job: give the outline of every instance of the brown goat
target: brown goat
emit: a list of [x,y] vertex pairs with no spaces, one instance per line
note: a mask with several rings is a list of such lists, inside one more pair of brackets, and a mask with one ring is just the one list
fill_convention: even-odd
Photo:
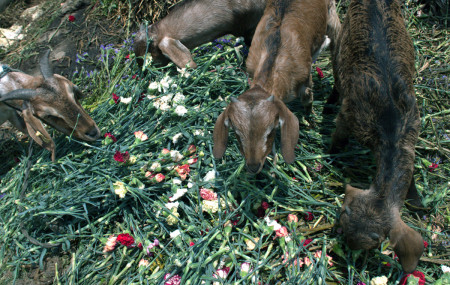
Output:
[[277,127],[281,129],[281,146],[284,159],[287,163],[293,163],[295,159],[294,151],[299,135],[299,122],[295,115],[288,109],[284,103],[292,100],[299,96],[308,114],[312,109],[312,80],[310,72],[312,62],[324,46],[328,44],[327,34],[334,38],[335,30],[339,29],[340,23],[335,10],[334,0],[320,0],[316,1],[298,0],[285,1],[273,0],[268,2],[262,18],[256,29],[246,64],[253,81],[249,90],[237,98],[233,98],[231,103],[218,118],[214,130],[214,146],[213,153],[215,158],[222,157],[226,148],[229,127],[235,129],[241,152],[244,155],[248,172],[257,173],[262,169],[266,158],[272,149]]
[[[39,145],[52,152],[52,161],[55,161],[55,145],[49,134],[45,129],[42,122],[52,126],[59,131],[67,135],[73,134],[75,137],[85,141],[94,141],[99,138],[100,132],[96,124],[79,103],[79,99],[84,96],[81,92],[74,84],[64,77],[53,73],[50,67],[48,58],[50,51],[47,51],[40,61],[40,68],[42,76],[33,76],[20,72],[3,70],[3,75],[0,79],[0,125],[4,122],[8,120],[19,130],[30,135]],[[9,69],[5,65],[3,69]]]
[[423,250],[423,240],[419,233],[407,226],[400,218],[400,210],[407,195],[418,197],[413,179],[414,161],[415,156],[414,147],[418,137],[420,121],[413,87],[414,65],[414,50],[412,42],[406,30],[399,1],[395,0],[352,0],[336,44],[333,63],[336,89],[340,97],[342,105],[336,121],[336,130],[333,136],[331,152],[335,152],[347,143],[349,135],[355,136],[360,143],[370,148],[375,156],[377,170],[370,189],[362,190],[347,185],[340,220],[348,246],[353,249],[369,249],[377,247],[387,236],[397,254],[404,271],[410,272],[415,269]]
[[266,0],[186,0],[179,3],[170,11],[168,15],[159,21],[147,27],[142,25],[136,37],[134,49],[137,59],[138,64],[142,67],[146,51],[150,53],[155,63],[165,65],[171,60],[180,68],[184,68],[188,63],[191,68],[196,68],[197,66],[188,50],[227,34],[232,34],[236,36],[244,36],[246,43],[250,43],[256,27],[263,13],[266,4]]

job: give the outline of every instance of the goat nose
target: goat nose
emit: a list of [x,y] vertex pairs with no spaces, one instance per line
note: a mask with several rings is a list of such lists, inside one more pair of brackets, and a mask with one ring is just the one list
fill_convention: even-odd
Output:
[[94,139],[96,139],[100,136],[98,128],[95,127],[93,128],[84,134],[87,136]]
[[253,174],[256,174],[259,170],[261,166],[261,163],[257,163],[255,164],[249,164],[245,165],[247,166],[248,173],[249,172]]

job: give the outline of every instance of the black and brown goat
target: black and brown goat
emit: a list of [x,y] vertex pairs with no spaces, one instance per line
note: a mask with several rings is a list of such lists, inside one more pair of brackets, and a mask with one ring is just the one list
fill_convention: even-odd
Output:
[[53,127],[59,131],[67,135],[71,135],[85,141],[94,141],[99,138],[100,132],[96,124],[79,103],[79,99],[83,96],[82,92],[70,81],[64,77],[53,73],[49,63],[49,55],[50,51],[47,51],[40,61],[40,68],[42,76],[31,76],[24,73],[11,70],[6,66],[0,66],[2,70],[0,78],[0,126],[4,121],[9,121],[19,130],[30,135],[33,140],[46,149],[52,152],[52,160],[55,161],[55,145],[49,134],[44,127],[42,123],[43,122]]
[[333,63],[334,67],[335,85],[342,105],[336,121],[336,130],[333,136],[331,152],[335,152],[347,143],[349,135],[353,135],[362,144],[372,149],[376,162],[376,175],[369,190],[362,190],[347,185],[340,218],[347,244],[353,249],[371,249],[376,247],[389,236],[390,242],[398,256],[404,271],[410,272],[415,269],[423,250],[423,240],[420,234],[408,226],[401,220],[400,211],[406,197],[418,197],[413,177],[415,152],[415,144],[418,137],[420,122],[413,84],[414,68],[414,50],[412,42],[406,30],[399,0],[352,0],[336,44]]
[[273,0],[268,2],[262,18],[256,29],[246,64],[249,72],[253,79],[250,89],[237,98],[232,98],[231,102],[222,114],[217,119],[213,133],[214,141],[213,153],[215,158],[222,157],[226,148],[228,137],[228,127],[235,130],[241,152],[245,158],[247,168],[250,173],[257,173],[261,171],[267,156],[272,150],[277,127],[281,129],[281,148],[284,160],[288,163],[293,163],[295,159],[294,151],[299,135],[299,123],[297,118],[287,107],[284,103],[300,97],[306,111],[310,114],[312,107],[312,91],[311,64],[322,48],[329,43],[328,35],[333,39],[336,32],[340,26],[335,7],[334,0],[319,0],[315,1],[301,0],[293,0],[287,1]]
[[171,60],[180,68],[184,68],[188,63],[191,68],[196,68],[197,66],[188,50],[227,34],[232,34],[235,36],[244,36],[246,43],[250,43],[256,27],[263,13],[267,0],[186,0],[179,3],[170,11],[168,15],[159,21],[147,27],[142,25],[136,37],[134,49],[137,59],[139,65],[143,66],[143,56],[149,51],[155,63],[165,65]]

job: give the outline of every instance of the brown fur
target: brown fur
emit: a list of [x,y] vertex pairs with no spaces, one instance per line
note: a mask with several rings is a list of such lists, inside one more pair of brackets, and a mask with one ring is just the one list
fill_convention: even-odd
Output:
[[232,34],[236,36],[245,36],[246,42],[250,43],[255,29],[264,11],[266,0],[197,0],[195,1],[184,1],[178,4],[171,10],[167,16],[156,23],[146,28],[142,26],[136,37],[134,51],[138,58],[138,62],[142,67],[143,61],[142,56],[146,55],[147,43],[149,39],[148,51],[152,56],[154,61],[159,64],[167,64],[171,59],[178,67],[183,68],[188,64],[194,69],[196,65],[188,50],[227,34]]
[[[312,1],[302,0],[292,0],[286,1],[272,0],[268,2],[263,16],[256,29],[247,61],[247,65],[249,72],[254,78],[250,89],[232,102],[219,117],[214,128],[214,156],[218,158],[222,157],[226,148],[229,127],[235,129],[241,152],[244,155],[249,172],[258,173],[262,168],[266,158],[272,149],[276,128],[281,128],[281,146],[284,159],[287,163],[292,163],[295,159],[294,150],[298,140],[299,132],[299,121],[284,103],[295,98],[300,94],[303,103],[306,109],[311,113],[312,104],[311,79],[310,72],[313,55],[320,51],[328,28],[333,32],[341,26],[336,14],[334,3],[327,0]],[[328,19],[328,15],[332,15],[333,20]]]
[[376,159],[377,171],[371,187],[366,191],[347,186],[340,222],[344,229],[344,234],[350,247],[354,249],[370,249],[376,247],[387,237],[391,239],[391,244],[398,255],[404,271],[409,272],[414,270],[423,251],[423,241],[420,235],[401,221],[399,212],[409,191],[415,191],[413,176],[414,162],[414,148],[419,132],[419,116],[413,88],[414,64],[414,51],[412,42],[406,30],[399,3],[395,0],[353,0],[350,5],[334,50],[334,63],[335,86],[340,98],[342,105],[336,121],[336,130],[333,136],[331,152],[335,152],[347,142],[349,135],[353,135],[364,145],[372,150]]
[[[0,110],[4,110],[0,116],[0,124],[8,120],[21,131],[28,134],[41,146],[52,152],[52,160],[55,160],[55,146],[52,139],[42,124],[42,121],[67,135],[72,135],[77,138],[86,141],[94,141],[100,137],[100,131],[96,124],[83,108],[79,102],[82,94],[74,84],[64,77],[53,73],[50,77],[46,78],[42,76],[31,76],[21,72],[10,72],[0,80],[0,97],[8,96],[9,92],[16,90],[27,90],[35,92],[35,96],[28,100],[17,99],[0,102]],[[47,67],[49,59],[45,59]]]

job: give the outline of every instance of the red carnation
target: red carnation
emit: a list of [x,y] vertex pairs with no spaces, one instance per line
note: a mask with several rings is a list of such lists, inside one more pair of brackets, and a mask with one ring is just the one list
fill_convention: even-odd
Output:
[[143,250],[143,246],[142,243],[140,243],[136,246],[141,250]]
[[412,275],[413,276],[417,278],[419,278],[419,280],[418,284],[420,285],[424,285],[425,283],[425,277],[424,273],[423,273],[419,271],[415,271],[409,274],[405,274],[400,281],[399,285],[406,285],[408,277]]
[[261,207],[265,210],[267,210],[270,206],[268,202],[263,201],[261,204]]
[[428,242],[424,240],[423,242],[424,248],[427,248],[429,244],[428,243]]
[[194,246],[195,244],[192,240],[189,244],[190,247]]
[[130,54],[129,54],[125,56],[125,59],[129,59],[130,58]]
[[431,172],[438,168],[439,164],[433,163],[428,167],[429,172],[430,171]]
[[123,245],[128,247],[132,247],[134,243],[135,242],[133,237],[129,234],[128,233],[124,234],[119,234],[117,238],[117,241],[121,243]]
[[70,22],[74,22],[75,20],[75,16],[71,15],[70,16],[69,14],[68,19]]
[[117,140],[114,135],[113,135],[110,133],[105,133],[104,137],[107,138],[109,138],[114,142],[118,141]]
[[319,79],[320,78],[324,78],[324,75],[322,71],[319,67],[316,67],[316,71],[317,71]]
[[120,100],[120,97],[118,96],[114,93],[112,93],[112,97],[116,105],[117,104],[118,104]]
[[124,163],[128,161],[130,157],[129,153],[128,152],[127,150],[125,153],[121,153],[120,151],[116,151],[116,153],[114,155],[114,160],[118,162]]
[[135,73],[132,77],[132,79],[135,79],[137,76]]
[[303,241],[303,246],[305,247],[313,241],[313,240],[309,238]]
[[314,215],[310,212],[308,212],[304,215],[304,219],[307,221],[312,221],[314,219]]

